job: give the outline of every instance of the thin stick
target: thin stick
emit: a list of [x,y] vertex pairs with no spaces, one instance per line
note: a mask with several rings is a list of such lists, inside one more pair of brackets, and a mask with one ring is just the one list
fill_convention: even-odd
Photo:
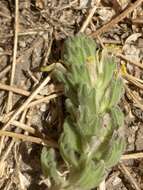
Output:
[[46,84],[50,81],[50,77],[48,77],[50,76],[46,77],[36,90],[31,94],[23,104],[22,106],[18,108],[9,120],[3,127],[5,130],[9,125],[16,117],[18,115],[23,111],[26,107],[36,96]]
[[[24,110],[35,106],[44,102],[47,103],[52,99],[56,98],[57,97],[58,97],[64,93],[60,93],[58,94],[52,94],[48,96],[32,102],[27,105],[24,109]],[[0,121],[3,121],[5,122],[10,119],[8,118],[10,117],[17,111],[15,110],[10,112],[6,114],[4,114],[4,115],[0,117]],[[4,127],[3,125],[2,130],[6,130],[5,125]],[[12,125],[13,123],[13,122],[16,120],[13,120]],[[18,126],[18,123],[17,124]]]
[[[16,142],[12,140],[8,146],[7,145],[7,149],[4,153],[0,158],[0,165],[5,161],[10,152],[12,148],[15,143]],[[0,168],[1,168],[1,167],[0,166]]]
[[[1,83],[0,84],[0,89],[8,91],[12,91],[14,93],[21,95],[26,96],[26,97],[30,95],[32,93],[29,91],[25,90],[12,86]],[[46,87],[47,89],[47,96],[52,93],[58,92],[57,93],[61,91],[62,92],[64,90],[63,85],[58,85],[56,86],[52,84],[51,84]],[[36,95],[35,99],[40,99],[45,97],[41,95]]]
[[123,174],[125,175],[126,174],[128,178],[128,180],[129,180],[131,184],[133,184],[136,190],[141,190],[135,179],[131,174],[131,173],[126,166],[122,163],[120,164],[120,168]]
[[[19,19],[18,20],[19,16],[19,7],[18,0],[15,0],[15,31],[14,44],[13,57],[12,68],[11,72],[10,85],[12,86],[14,82],[15,71],[16,67],[16,58],[17,54],[18,40],[18,29],[19,25],[18,27]],[[11,110],[12,106],[12,96],[13,94],[10,90],[8,96],[7,108],[6,112],[9,112],[7,111]]]
[[139,152],[141,153],[134,153],[130,154],[122,155],[121,159],[122,161],[132,159],[138,159],[143,158],[143,152]]
[[[45,29],[41,28],[37,29],[37,28],[34,29],[25,31],[21,31],[21,33],[19,30],[18,35],[19,36],[33,35],[36,35],[42,32],[49,31],[49,28],[46,29],[45,27]],[[9,38],[11,38],[15,35],[12,33],[10,34],[5,34],[7,35],[3,34],[0,35],[0,39]]]
[[[122,75],[122,77],[133,84],[141,89],[143,89],[143,85],[140,81],[140,79],[138,79],[135,77],[131,75],[126,73],[125,75]],[[138,80],[139,80],[139,81],[138,82]]]
[[64,93],[59,93],[57,94],[52,94],[48,96],[34,101],[27,105],[24,109],[27,109],[31,107],[35,106],[44,102],[46,103],[50,101],[50,100],[55,98],[58,97]]
[[130,63],[131,64],[132,64],[141,68],[142,70],[143,68],[143,64],[135,62],[135,61],[129,59],[125,56],[122,54],[118,54],[120,53],[116,54],[116,56]]
[[137,98],[129,89],[125,84],[125,88],[129,95],[134,101],[141,110],[143,110],[143,105],[142,104]]
[[132,23],[135,24],[143,24],[143,19],[141,18],[137,19],[139,18],[135,19],[132,19]]
[[51,50],[53,42],[53,39],[51,39],[49,43],[49,45],[47,51],[45,53],[44,61],[43,62],[43,66],[46,66],[48,61],[48,60]]
[[83,24],[79,32],[79,33],[83,33],[89,24],[92,19],[93,16],[97,8],[97,6],[95,6],[89,10],[89,14]]
[[11,18],[12,17],[2,12],[0,12],[0,16],[2,16],[10,20]]
[[39,83],[39,80],[34,76],[32,72],[28,69],[27,72],[31,79],[33,80],[35,86],[36,85]]
[[[31,92],[29,91],[24,90],[19,88],[4,84],[0,83],[0,89],[13,92],[14,93],[25,96],[29,96]],[[36,95],[35,99],[43,98],[44,97],[40,95]]]
[[17,139],[21,139],[21,140],[30,142],[40,144],[49,146],[53,147],[58,148],[58,146],[56,142],[50,139],[50,140],[40,138],[36,137],[30,136],[25,135],[12,132],[1,130],[0,131],[0,136],[6,136]]
[[[4,154],[3,154],[1,159],[0,160],[0,165],[3,164],[3,163],[7,158],[12,148],[15,143],[15,140],[14,139],[10,139],[11,142],[10,143],[8,146],[6,146]],[[23,124],[23,120],[24,121],[27,110],[25,110],[22,114],[21,118],[20,119],[20,123]],[[20,130],[16,129],[15,132],[19,131]]]
[[[13,125],[26,131],[27,131],[32,134],[35,134],[35,129],[25,124],[15,120],[10,124]],[[1,117],[0,118],[0,122],[4,123],[7,121]]]
[[102,27],[98,29],[90,35],[94,38],[95,38],[99,35],[100,35],[108,31],[114,26],[122,20],[130,13],[136,9],[143,1],[143,0],[136,0],[138,1],[134,1],[136,2],[132,4],[127,8],[119,15],[114,18],[106,24],[102,26]]
[[3,76],[7,73],[8,73],[11,68],[11,65],[8,66],[1,71],[0,74],[0,79],[4,77]]
[[[124,74],[128,76],[126,77],[130,79],[133,81],[138,83],[143,84],[143,80],[134,76],[131,75],[127,73]],[[142,87],[141,86],[141,88],[142,88]]]

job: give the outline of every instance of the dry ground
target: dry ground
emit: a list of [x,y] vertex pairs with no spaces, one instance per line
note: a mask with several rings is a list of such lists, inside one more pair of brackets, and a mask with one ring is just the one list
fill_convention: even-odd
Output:
[[61,50],[63,42],[67,37],[82,32],[92,36],[97,42],[99,48],[108,47],[115,55],[119,66],[123,71],[123,77],[126,85],[125,94],[120,105],[125,114],[125,134],[127,141],[127,146],[125,154],[122,158],[120,163],[115,167],[110,172],[106,180],[99,188],[102,190],[106,187],[107,190],[133,190],[131,189],[139,190],[143,189],[143,70],[143,0],[84,0],[4,0],[0,0],[0,111],[0,137],[0,190],[44,190],[48,189],[48,183],[42,175],[39,158],[43,144],[49,144],[56,147],[56,142],[61,131],[62,124],[64,117],[62,96],[63,90],[62,86],[56,86],[47,74],[40,72],[40,66],[51,65],[60,60]]

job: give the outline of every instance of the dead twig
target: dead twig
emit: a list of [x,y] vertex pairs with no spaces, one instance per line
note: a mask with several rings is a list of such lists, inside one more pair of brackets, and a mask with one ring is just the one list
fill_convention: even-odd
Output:
[[[3,90],[8,91],[12,91],[14,93],[25,96],[29,96],[30,95],[30,91],[27,91],[19,88],[4,84],[0,83],[0,89]],[[36,99],[43,98],[43,96],[39,95],[38,95],[34,98]]]
[[56,148],[58,148],[58,146],[56,142],[50,139],[50,140],[40,138],[36,137],[30,136],[25,135],[12,132],[1,130],[0,131],[0,136],[7,136],[12,138],[19,139],[21,140],[30,142],[49,146]]
[[[15,120],[10,124],[13,125],[26,131],[27,131],[32,134],[35,134],[35,129],[25,124]],[[5,123],[6,123],[7,120],[5,118],[1,117],[0,118],[0,122]]]
[[[36,35],[38,34],[41,35],[45,32],[49,30],[49,28],[45,29],[44,30],[41,26],[41,29],[39,29],[35,28],[24,31],[19,32],[21,31],[18,32],[18,36],[22,36],[33,35],[31,36]],[[0,39],[12,38],[14,35],[13,33],[9,34],[2,34],[0,35]]]
[[34,101],[27,105],[24,109],[25,109],[35,106],[44,102],[46,103],[50,101],[50,100],[60,96],[64,93],[59,93],[57,94],[52,94],[48,96]]
[[4,78],[2,77],[4,76],[10,71],[11,67],[9,64],[7,67],[3,69],[0,73],[0,79]]
[[34,83],[34,86],[38,84],[39,82],[39,81],[29,69],[28,68],[27,73]]
[[134,1],[136,2],[132,4],[127,8],[120,14],[118,15],[106,24],[102,26],[102,27],[98,29],[90,35],[91,37],[96,38],[97,36],[102,34],[108,31],[118,23],[122,20],[130,13],[138,7],[143,1],[143,0],[136,0],[138,1]]
[[[52,35],[51,35],[51,39],[49,43],[48,44],[47,52],[46,50],[45,53],[43,63],[42,65],[45,66],[47,65],[49,56],[50,54],[53,42]],[[54,31],[52,29],[52,32],[51,33]],[[47,43],[46,40],[45,43]]]
[[138,159],[143,158],[143,152],[138,152],[140,153],[134,153],[130,154],[122,155],[121,159],[122,161],[132,159]]
[[11,141],[9,145],[8,144],[7,149],[4,153],[0,158],[0,169],[2,164],[4,161],[5,161],[10,152],[12,148],[15,143],[15,141]]
[[93,16],[97,8],[97,6],[95,6],[89,10],[89,14],[83,24],[79,32],[79,33],[83,33],[84,32],[86,28],[89,24],[92,19]]
[[143,19],[142,18],[138,18],[136,19],[132,19],[132,23],[135,24],[143,24]]
[[[26,96],[26,97],[30,95],[32,93],[29,91],[25,90],[15,87],[1,83],[0,84],[0,88],[1,90],[12,91],[14,93],[21,95]],[[63,86],[61,85],[53,86],[55,85],[51,84],[47,86],[48,95],[47,93],[48,96],[49,94],[57,92],[57,93],[61,91],[62,93],[63,89]],[[36,95],[35,99],[40,99],[45,97],[41,95]]]

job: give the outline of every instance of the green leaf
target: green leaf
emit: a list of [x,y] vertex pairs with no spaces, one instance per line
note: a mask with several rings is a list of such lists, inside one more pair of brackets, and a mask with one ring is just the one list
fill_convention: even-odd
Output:
[[72,181],[73,185],[74,186],[78,188],[79,187],[81,189],[85,190],[89,190],[98,186],[100,182],[104,179],[105,171],[105,166],[103,161],[101,161],[96,165],[91,159],[91,161],[85,164],[84,168],[83,168],[76,172],[75,176],[74,177],[74,181]]
[[51,148],[52,149],[47,149],[45,146],[42,150],[41,157],[41,164],[43,172],[46,177],[48,177],[52,178],[55,182],[56,184],[60,184],[61,182],[61,180],[56,167],[55,154],[54,150]]
[[72,125],[70,120],[69,119],[65,119],[67,120],[64,123],[64,130],[59,141],[60,147],[60,152],[64,160],[68,163],[74,166],[75,167],[79,166],[78,165],[78,160],[77,153],[80,153],[82,150],[81,144],[80,137],[76,131],[73,125]]
[[85,84],[81,85],[80,85],[78,93],[79,105],[82,106],[88,105],[89,108],[90,106],[90,110],[91,114],[96,114],[97,109],[96,108],[97,104],[96,106],[96,90],[97,89],[93,88],[92,89]]
[[[61,139],[60,148],[60,153],[62,157],[66,164],[67,164],[68,168],[72,167],[74,168],[78,167],[78,158],[75,151],[72,149],[71,149],[70,145],[69,147],[67,143],[66,145],[66,141],[68,141],[64,139],[66,138],[62,135],[60,139]],[[65,140],[62,140],[63,139]]]
[[123,127],[124,123],[124,115],[120,108],[117,106],[118,107],[113,107],[111,110],[111,116],[113,121],[113,125],[115,129],[118,129],[119,127]]
[[66,135],[68,142],[69,146],[74,150],[78,152],[81,152],[81,141],[80,137],[77,132],[75,127],[70,119],[71,118],[67,118],[64,123],[64,134]]
[[111,84],[111,97],[109,105],[110,108],[117,105],[118,104],[121,97],[123,93],[123,84],[121,80],[122,79],[115,79],[117,80],[113,80]]
[[69,113],[72,120],[73,121],[75,122],[78,114],[77,106],[76,108],[75,104],[72,104],[74,103],[70,100],[72,99],[67,98],[65,103],[66,105],[66,111]]
[[109,84],[109,83],[113,78],[113,73],[115,72],[116,66],[116,65],[113,58],[108,56],[109,55],[106,55],[103,60],[100,60],[104,62],[103,65],[103,83],[101,89],[104,88],[106,88]]
[[104,154],[106,155],[104,159],[106,167],[109,168],[117,164],[117,163],[120,159],[122,154],[123,154],[123,152],[125,149],[125,142],[123,138],[121,138],[117,137],[119,138],[115,138],[111,141],[110,148],[107,150],[109,151]]
[[110,107],[109,106],[111,95],[111,89],[109,88],[107,88],[104,92],[102,97],[100,101],[100,105],[99,112],[101,114],[103,114],[108,111]]
[[83,183],[82,183],[81,187],[85,188],[86,189],[91,189],[97,187],[103,180],[105,176],[105,165],[103,161],[100,161],[97,165],[93,164],[91,166],[91,170],[90,172]]
[[63,59],[66,64],[67,62],[67,65],[80,65],[85,64],[88,58],[92,56],[93,57],[95,57],[96,49],[96,45],[93,39],[83,34],[79,34],[81,35],[78,35],[71,37],[65,42],[64,46],[63,55]]

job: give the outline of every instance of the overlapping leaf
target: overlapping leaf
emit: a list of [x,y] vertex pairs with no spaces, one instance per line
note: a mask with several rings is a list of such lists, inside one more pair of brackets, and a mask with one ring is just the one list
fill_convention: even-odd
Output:
[[[106,51],[100,53],[96,51],[96,44],[92,39],[82,34],[74,37],[70,37],[65,43],[63,54],[63,60],[65,67],[64,73],[60,70],[57,71],[57,79],[65,85],[65,95],[67,98],[65,105],[66,106],[67,116],[63,125],[63,130],[59,142],[59,148],[61,156],[65,162],[68,170],[68,174],[61,183],[62,190],[89,190],[99,185],[99,184],[104,178],[107,170],[118,162],[122,153],[123,153],[125,146],[124,138],[119,131],[123,127],[124,121],[123,113],[117,105],[118,104],[123,93],[123,84],[121,79],[115,75],[116,69],[115,59],[109,55]],[[47,156],[42,155],[42,164],[47,175],[54,179],[57,184],[58,178],[52,152],[51,149]]]

